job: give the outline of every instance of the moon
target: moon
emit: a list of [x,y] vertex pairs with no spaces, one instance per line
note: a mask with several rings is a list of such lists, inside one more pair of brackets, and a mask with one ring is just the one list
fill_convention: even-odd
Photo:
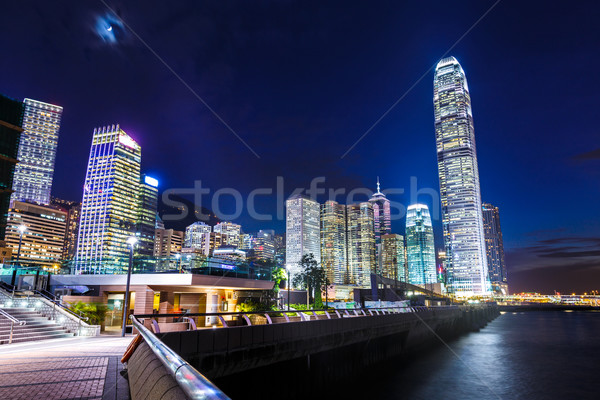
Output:
[[114,27],[110,26],[107,28],[107,31],[111,32],[113,28]]

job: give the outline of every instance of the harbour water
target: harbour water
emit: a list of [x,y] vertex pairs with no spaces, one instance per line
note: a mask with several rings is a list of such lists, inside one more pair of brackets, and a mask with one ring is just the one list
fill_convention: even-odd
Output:
[[600,312],[565,312],[541,311],[532,312],[504,313],[478,332],[473,332],[448,342],[450,349],[442,344],[426,351],[387,364],[365,374],[363,384],[357,386],[355,381],[346,383],[356,389],[353,397],[372,399],[539,399],[600,399]]

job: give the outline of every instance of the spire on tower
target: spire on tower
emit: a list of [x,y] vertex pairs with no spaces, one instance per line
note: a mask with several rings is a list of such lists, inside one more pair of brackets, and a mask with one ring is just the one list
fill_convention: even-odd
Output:
[[377,193],[380,193],[380,188],[379,175],[377,178]]

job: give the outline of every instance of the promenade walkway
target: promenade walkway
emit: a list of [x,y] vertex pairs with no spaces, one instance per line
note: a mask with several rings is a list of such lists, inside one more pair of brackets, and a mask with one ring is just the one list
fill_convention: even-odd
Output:
[[127,382],[118,372],[123,369],[120,360],[132,337],[98,336],[100,337],[59,339],[0,346],[0,400],[30,400],[34,399],[63,400],[69,399],[102,400],[125,400],[130,398]]

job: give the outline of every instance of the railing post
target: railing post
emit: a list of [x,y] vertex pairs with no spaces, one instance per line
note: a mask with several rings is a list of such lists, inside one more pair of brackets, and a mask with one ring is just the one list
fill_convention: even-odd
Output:
[[13,339],[13,333],[14,325],[14,321],[11,320],[11,327],[10,331],[9,344],[11,344]]

